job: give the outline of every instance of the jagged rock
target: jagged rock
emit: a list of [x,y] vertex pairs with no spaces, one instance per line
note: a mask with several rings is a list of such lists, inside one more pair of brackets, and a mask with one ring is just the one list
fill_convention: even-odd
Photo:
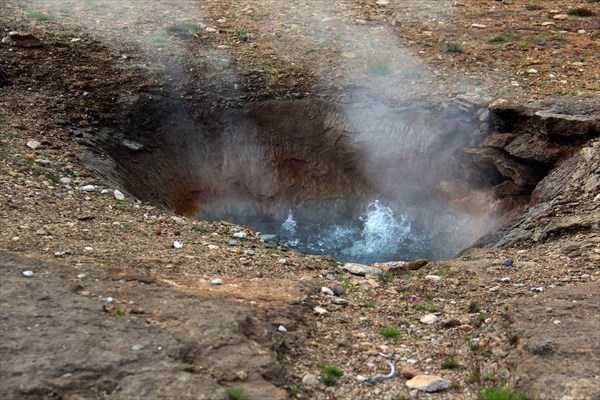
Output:
[[502,151],[491,148],[469,148],[464,151],[470,155],[477,164],[484,168],[488,168],[493,165],[501,176],[511,179],[517,186],[524,187],[535,185],[539,180],[536,176],[534,170],[518,161],[509,157]]
[[8,44],[9,45],[27,48],[31,48],[43,46],[40,39],[31,33],[27,33],[14,31],[8,33],[8,35],[2,39],[2,43]]

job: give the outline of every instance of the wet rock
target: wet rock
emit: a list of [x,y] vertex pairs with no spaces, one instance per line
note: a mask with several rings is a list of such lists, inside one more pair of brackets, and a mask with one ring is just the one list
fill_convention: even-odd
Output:
[[340,296],[344,295],[346,291],[343,287],[339,286],[333,286],[331,289],[331,290],[336,296]]
[[2,39],[2,43],[9,45],[20,47],[29,48],[33,48],[42,46],[42,43],[40,39],[31,33],[27,33],[21,32],[13,31],[8,33],[8,35]]
[[278,235],[272,234],[262,234],[261,236],[260,234],[260,239],[266,243],[278,243],[279,241],[280,240]]
[[371,275],[375,275],[381,273],[382,271],[380,268],[368,266],[360,264],[354,263],[346,263],[342,268],[347,271],[354,275],[362,276]]
[[449,389],[451,386],[450,382],[446,380],[439,376],[429,375],[418,375],[411,379],[406,382],[406,386],[411,389],[415,389],[420,391],[429,392],[436,392],[444,390]]

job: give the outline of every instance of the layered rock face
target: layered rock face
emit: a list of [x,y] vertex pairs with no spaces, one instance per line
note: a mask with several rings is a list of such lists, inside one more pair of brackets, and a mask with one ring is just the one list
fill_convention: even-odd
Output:
[[[511,245],[520,240],[531,239],[535,241],[544,240],[558,231],[568,229],[597,229],[598,214],[595,199],[600,187],[600,151],[597,140],[600,130],[600,106],[596,98],[575,98],[554,100],[518,105],[500,101],[491,104],[490,132],[477,146],[465,150],[490,178],[496,195],[505,204],[504,229],[481,242],[495,246]],[[590,203],[577,216],[562,212],[566,203],[578,201]]]

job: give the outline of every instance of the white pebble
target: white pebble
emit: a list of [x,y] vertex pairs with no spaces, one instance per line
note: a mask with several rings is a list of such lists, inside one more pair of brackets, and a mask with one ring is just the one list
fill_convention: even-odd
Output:
[[247,233],[245,232],[237,232],[233,234],[234,239],[235,238],[239,238],[242,239],[247,237]]
[[430,280],[436,282],[440,281],[441,279],[442,278],[436,275],[428,275],[424,278],[427,280]]
[[82,273],[81,273],[77,275],[77,278],[81,279],[86,277],[86,274]]
[[72,181],[71,179],[67,177],[62,177],[64,178],[60,178],[59,181],[62,184],[67,185],[71,183]]
[[64,250],[63,252],[55,252],[54,255],[56,257],[61,257],[65,255],[65,254]]
[[553,323],[557,325],[563,323],[559,320],[554,320]]
[[136,344],[137,345],[133,345],[131,349],[134,351],[138,351],[142,349],[143,347],[142,345]]
[[287,328],[286,330],[285,326],[281,325],[278,327],[278,331],[281,332],[287,332]]
[[334,296],[334,293],[330,288],[326,287],[322,287],[321,290],[321,292],[331,296]]
[[178,241],[174,241],[172,247],[173,245],[173,248],[177,249],[181,249],[183,247],[182,243],[181,243]]
[[110,303],[111,302],[112,302],[115,300],[111,297],[107,297],[105,300]]
[[37,149],[41,144],[40,142],[33,140],[31,140],[26,143],[26,146],[32,149]]
[[277,261],[281,264],[287,264],[287,259],[283,258],[282,258]]
[[87,192],[91,192],[95,191],[96,187],[95,185],[86,185],[82,187],[81,190]]
[[223,283],[222,279],[218,278],[211,280],[211,284],[214,285],[221,285]]
[[124,194],[118,190],[114,190],[114,197],[118,200],[124,200],[125,198]]
[[24,270],[26,271],[22,271],[22,275],[26,277],[32,277],[34,275],[33,271],[29,270]]
[[207,247],[210,249],[214,250],[219,249],[219,246],[211,244],[210,243]]
[[94,250],[93,247],[89,246],[85,246],[87,247],[84,247],[84,251],[87,252],[92,252]]

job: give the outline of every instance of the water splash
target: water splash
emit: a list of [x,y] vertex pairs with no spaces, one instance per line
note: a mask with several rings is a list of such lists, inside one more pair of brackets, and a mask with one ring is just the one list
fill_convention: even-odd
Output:
[[[368,263],[411,257],[407,252],[407,247],[414,251],[415,235],[411,230],[411,226],[402,215],[397,216],[392,209],[382,204],[376,200],[369,204],[364,213],[360,215],[358,219],[347,224],[336,224],[323,222],[317,225],[311,224],[303,224],[301,219],[297,222],[290,209],[286,220],[280,225],[283,232],[288,236],[284,243],[311,253],[331,255],[341,261],[348,261]],[[407,241],[411,241],[410,246]]]

